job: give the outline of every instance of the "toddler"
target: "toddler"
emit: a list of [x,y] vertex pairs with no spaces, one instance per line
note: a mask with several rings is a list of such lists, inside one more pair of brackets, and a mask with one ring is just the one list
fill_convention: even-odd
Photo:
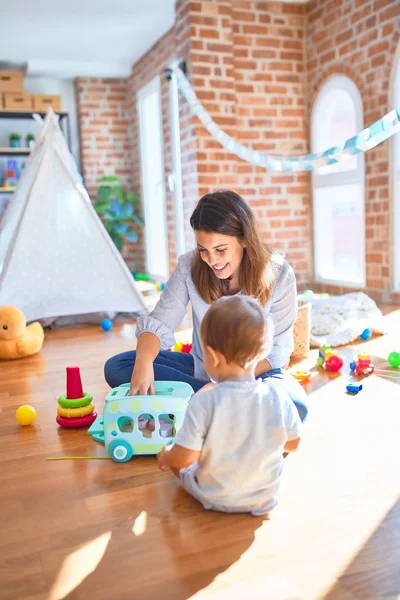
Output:
[[281,380],[272,378],[263,381],[255,379],[255,367],[262,357],[267,356],[272,335],[262,308],[257,301],[245,296],[222,297],[210,307],[201,324],[201,340],[203,348],[205,370],[217,385],[213,388],[198,392],[191,399],[183,423],[174,440],[174,444],[165,447],[158,455],[160,469],[165,470],[169,467],[180,479],[182,486],[206,508],[224,512],[250,512],[254,515],[265,515],[277,504],[284,453],[296,450],[300,440],[300,417]]

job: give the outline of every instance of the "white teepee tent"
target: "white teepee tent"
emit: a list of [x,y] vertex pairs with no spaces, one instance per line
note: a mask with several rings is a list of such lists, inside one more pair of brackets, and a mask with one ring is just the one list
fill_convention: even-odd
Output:
[[99,322],[103,317],[113,318],[120,313],[138,314],[145,311],[144,300],[132,276],[96,213],[81,180],[58,123],[58,118],[50,109],[45,118],[35,146],[0,225],[0,305],[14,305],[24,311],[28,321],[39,320],[45,325],[60,325],[78,323]]

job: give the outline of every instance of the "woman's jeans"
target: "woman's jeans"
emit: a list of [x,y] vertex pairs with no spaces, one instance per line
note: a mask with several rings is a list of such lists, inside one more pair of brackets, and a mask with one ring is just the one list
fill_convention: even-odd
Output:
[[[177,352],[161,351],[156,358],[154,362],[154,373],[156,381],[179,381],[189,383],[195,392],[196,392],[209,382],[200,380],[194,377],[194,360],[191,354]],[[106,363],[104,368],[105,378],[109,386],[113,388],[130,381],[132,374],[136,358],[136,351],[128,351],[111,357]],[[264,380],[270,377],[276,378],[282,380],[285,388],[296,406],[302,421],[306,419],[308,410],[306,404],[307,396],[304,390],[298,382],[288,373],[278,368],[262,374],[258,378]]]

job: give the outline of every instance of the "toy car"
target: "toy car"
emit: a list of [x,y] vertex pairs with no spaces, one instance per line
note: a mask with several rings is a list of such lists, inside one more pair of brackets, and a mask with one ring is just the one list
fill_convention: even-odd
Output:
[[358,353],[357,361],[352,361],[350,364],[350,370],[358,375],[371,375],[374,371],[374,366],[371,360],[371,355],[364,353]]
[[133,455],[153,455],[158,453],[168,442],[173,440],[182,423],[190,399],[194,392],[189,384],[182,382],[158,381],[155,385],[155,395],[135,396],[129,395],[130,384],[124,384],[111,390],[107,395],[103,415],[97,418],[88,431],[94,440],[104,443],[107,451],[111,458],[117,462],[126,462],[131,459]]

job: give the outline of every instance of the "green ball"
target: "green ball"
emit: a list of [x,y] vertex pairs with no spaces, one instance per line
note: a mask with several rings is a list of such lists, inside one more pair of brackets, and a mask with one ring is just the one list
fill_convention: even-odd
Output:
[[319,366],[323,366],[324,362],[325,362],[323,358],[322,357],[318,357],[317,360],[317,365]]
[[388,357],[388,362],[392,367],[397,368],[400,366],[400,353],[393,351],[395,352],[391,352]]
[[304,297],[305,296],[313,296],[314,294],[314,292],[312,290],[308,289],[303,292]]

